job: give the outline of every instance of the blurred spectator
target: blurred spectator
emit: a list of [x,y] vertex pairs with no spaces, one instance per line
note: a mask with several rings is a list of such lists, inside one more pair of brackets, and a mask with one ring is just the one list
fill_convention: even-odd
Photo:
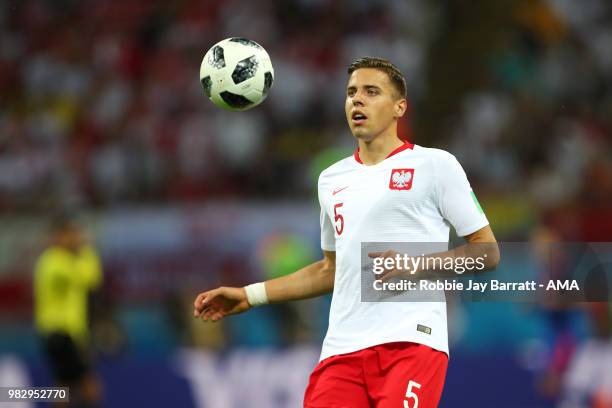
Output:
[[70,402],[76,406],[97,406],[101,390],[100,385],[88,362],[88,351],[90,340],[90,331],[88,303],[90,292],[100,285],[102,277],[100,261],[93,247],[86,242],[82,230],[71,220],[63,217],[56,220],[53,226],[51,244],[41,255],[36,265],[34,281],[35,301],[35,321],[56,385],[71,387]]
[[[576,311],[561,292],[552,292],[541,296],[539,302],[541,314],[549,329],[549,333],[546,346],[545,365],[537,384],[540,392],[550,401],[558,401],[562,388],[562,381],[575,348],[577,340],[572,327]],[[572,255],[565,247],[563,251],[558,249],[560,240],[558,234],[543,222],[532,232],[531,243],[539,271],[538,281],[542,282],[551,279],[560,279],[567,276],[568,271],[572,266]]]
[[594,303],[588,308],[594,327],[594,336],[581,344],[573,357],[569,366],[568,371],[564,379],[561,408],[607,408],[612,406],[612,372],[610,368],[612,364],[612,309],[609,303]]

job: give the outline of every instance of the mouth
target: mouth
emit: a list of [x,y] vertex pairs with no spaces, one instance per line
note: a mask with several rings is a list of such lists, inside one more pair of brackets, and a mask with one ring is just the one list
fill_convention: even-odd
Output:
[[354,111],[351,116],[351,121],[355,126],[359,126],[363,124],[364,124],[367,119],[367,116],[363,113],[359,111]]

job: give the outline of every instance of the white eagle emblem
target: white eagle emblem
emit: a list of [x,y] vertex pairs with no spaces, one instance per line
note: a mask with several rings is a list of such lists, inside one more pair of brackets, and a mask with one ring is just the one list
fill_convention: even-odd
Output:
[[411,188],[412,184],[414,169],[393,169],[390,182],[390,188],[398,190],[407,190]]

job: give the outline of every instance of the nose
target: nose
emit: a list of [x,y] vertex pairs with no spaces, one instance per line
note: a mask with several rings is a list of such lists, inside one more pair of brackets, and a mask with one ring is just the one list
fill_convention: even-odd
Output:
[[363,106],[363,100],[362,95],[360,92],[356,92],[354,96],[353,94],[352,101],[353,106]]

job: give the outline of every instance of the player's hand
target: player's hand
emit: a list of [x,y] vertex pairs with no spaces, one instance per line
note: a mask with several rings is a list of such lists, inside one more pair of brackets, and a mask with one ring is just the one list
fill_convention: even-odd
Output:
[[[420,271],[418,270],[413,270],[403,269],[396,267],[388,268],[384,267],[383,273],[377,274],[375,278],[385,282],[395,277],[410,278],[416,279],[417,278],[416,274]],[[372,252],[367,254],[371,258],[384,258],[382,259],[390,258],[395,260],[397,255],[400,255],[395,251],[390,250],[382,252]],[[384,260],[382,265],[385,265]]]
[[211,320],[215,322],[229,315],[241,313],[248,310],[251,307],[247,300],[246,292],[244,288],[230,287],[220,287],[212,290],[200,293],[196,298],[194,302],[194,317],[198,317],[205,321]]

